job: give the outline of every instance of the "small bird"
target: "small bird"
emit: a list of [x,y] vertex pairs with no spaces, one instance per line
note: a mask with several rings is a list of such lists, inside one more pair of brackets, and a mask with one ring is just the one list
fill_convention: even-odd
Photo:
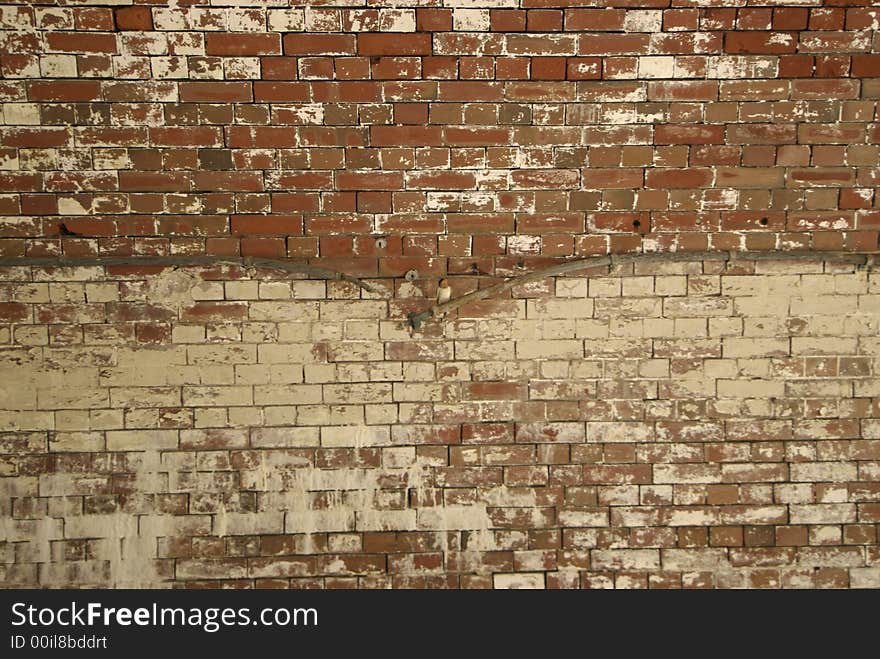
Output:
[[443,304],[450,301],[452,293],[452,289],[449,284],[447,279],[440,279],[438,284],[437,295],[437,304]]

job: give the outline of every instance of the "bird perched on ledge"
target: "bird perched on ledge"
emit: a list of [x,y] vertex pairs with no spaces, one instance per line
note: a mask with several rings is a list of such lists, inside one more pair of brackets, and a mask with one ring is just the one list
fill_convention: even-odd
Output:
[[443,278],[438,282],[437,297],[437,304],[443,304],[451,300],[452,290],[447,279]]

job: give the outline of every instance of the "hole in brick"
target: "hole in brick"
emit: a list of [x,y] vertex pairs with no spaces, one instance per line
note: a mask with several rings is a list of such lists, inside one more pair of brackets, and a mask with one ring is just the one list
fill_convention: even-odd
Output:
[[637,229],[641,226],[641,224],[640,220],[637,219],[632,222],[633,227]]
[[767,225],[769,221],[768,218],[764,217],[759,220],[759,221],[761,225],[765,226]]

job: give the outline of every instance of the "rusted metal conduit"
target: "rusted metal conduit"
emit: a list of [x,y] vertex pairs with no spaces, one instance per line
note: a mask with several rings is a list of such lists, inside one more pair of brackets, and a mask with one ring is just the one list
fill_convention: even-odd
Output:
[[592,268],[620,266],[638,261],[661,261],[670,262],[693,261],[721,261],[725,262],[755,260],[794,260],[809,261],[818,260],[851,263],[864,266],[873,263],[874,254],[829,252],[747,252],[721,251],[719,252],[666,252],[600,256],[568,261],[522,275],[509,278],[492,286],[474,291],[419,313],[412,312],[408,316],[408,322],[413,331],[418,331],[422,323],[433,317],[439,317],[466,304],[498,295],[520,285],[550,277]]
[[[476,290],[442,304],[437,304],[422,312],[408,314],[407,321],[412,330],[418,331],[423,323],[432,317],[440,317],[469,303],[496,296],[520,285],[546,278],[599,267],[614,267],[641,261],[673,262],[704,261],[810,261],[849,263],[861,266],[873,266],[879,253],[823,252],[756,252],[716,251],[712,252],[664,252],[598,256],[567,261],[504,280],[490,287]],[[376,292],[376,289],[357,277],[338,271],[319,267],[293,260],[249,257],[207,256],[148,256],[60,257],[0,257],[0,267],[24,267],[33,266],[56,267],[119,266],[172,266],[237,265],[250,268],[265,268],[310,275],[318,278],[348,281],[369,292]]]

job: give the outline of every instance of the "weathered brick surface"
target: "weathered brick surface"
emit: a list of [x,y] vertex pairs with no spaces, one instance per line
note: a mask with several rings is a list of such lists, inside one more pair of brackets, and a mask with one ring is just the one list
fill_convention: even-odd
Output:
[[366,293],[340,281],[290,278],[264,268],[2,267],[0,280],[0,584],[25,586],[152,585],[290,587],[880,587],[877,336],[880,288],[870,272],[836,261],[644,261],[523,284],[504,296],[471,303],[411,334],[403,319],[428,307],[441,277],[448,277],[455,296],[568,259],[610,253],[701,252],[877,252],[880,232],[880,11],[866,1],[417,0],[307,3],[301,0],[4,3],[0,0],[0,257],[194,256],[290,258],[370,280],[380,292]]
[[[0,574],[4,586],[375,587],[877,587],[880,484],[877,274],[869,268],[834,260],[680,260],[641,258],[520,288],[478,310],[460,309],[410,332],[404,313],[434,286],[422,280],[393,290],[389,279],[368,280],[378,292],[366,292],[347,282],[299,279],[267,269],[220,266],[175,269],[10,267],[0,268],[0,378]],[[458,295],[474,287],[473,279],[455,278]]]
[[[508,256],[523,264],[599,253],[668,250],[875,250],[878,246],[880,39],[878,10],[863,2],[650,2],[519,0],[376,2],[254,2],[136,3],[129,6],[74,0],[62,3],[0,5],[0,255],[179,253],[357,259],[359,273],[401,275],[410,268],[437,275],[474,267],[486,274],[505,274]],[[371,237],[388,239],[380,249]]]

